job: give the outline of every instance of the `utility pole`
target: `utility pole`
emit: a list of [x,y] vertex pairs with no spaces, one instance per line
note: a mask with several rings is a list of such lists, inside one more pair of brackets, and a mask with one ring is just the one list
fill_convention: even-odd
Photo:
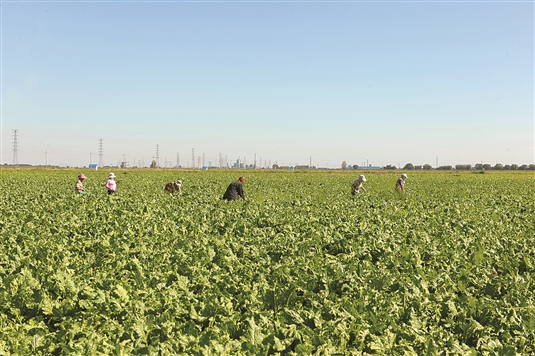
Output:
[[254,155],[254,163],[253,168],[256,169],[256,152]]
[[92,152],[90,152],[90,164],[92,164]]

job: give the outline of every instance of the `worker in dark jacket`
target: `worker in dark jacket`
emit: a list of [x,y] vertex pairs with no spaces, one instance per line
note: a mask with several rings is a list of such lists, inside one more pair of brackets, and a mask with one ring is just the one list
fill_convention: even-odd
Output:
[[223,199],[230,201],[231,200],[236,200],[241,197],[245,202],[246,199],[243,190],[243,184],[245,183],[245,179],[242,175],[237,181],[231,183],[228,187],[223,197]]

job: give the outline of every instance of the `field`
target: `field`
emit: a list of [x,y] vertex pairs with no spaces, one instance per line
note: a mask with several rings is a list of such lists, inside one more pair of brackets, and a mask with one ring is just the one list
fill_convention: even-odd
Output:
[[[316,172],[117,170],[119,194],[109,197],[103,187],[108,171],[85,171],[87,196],[74,195],[76,176],[83,171],[65,170],[0,170],[0,354],[157,355],[351,355],[374,354],[436,355],[526,355],[535,353],[535,181],[533,172],[408,172],[405,194],[393,191],[399,172],[368,172],[363,195],[351,196],[350,185],[360,172],[324,171]],[[248,202],[228,202],[219,200],[228,184],[243,173],[247,179],[244,188]],[[182,178],[184,194],[172,196],[163,192],[164,183]]]

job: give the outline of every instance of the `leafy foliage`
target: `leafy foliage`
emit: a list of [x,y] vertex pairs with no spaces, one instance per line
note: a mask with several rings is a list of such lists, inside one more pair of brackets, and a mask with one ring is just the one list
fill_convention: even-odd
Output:
[[535,354],[534,278],[535,274],[534,189],[530,172],[475,174],[416,171],[409,177],[405,194],[393,191],[397,172],[367,172],[366,193],[353,196],[348,193],[355,174],[344,172],[245,172],[247,202],[227,202],[220,199],[228,183],[240,175],[229,171],[181,172],[184,193],[176,196],[163,193],[163,184],[176,179],[176,171],[156,170],[119,171],[118,195],[107,196],[104,186],[107,172],[87,172],[86,196],[73,194],[76,172],[67,170],[3,170],[0,175],[0,335],[0,354],[246,354],[409,354]]

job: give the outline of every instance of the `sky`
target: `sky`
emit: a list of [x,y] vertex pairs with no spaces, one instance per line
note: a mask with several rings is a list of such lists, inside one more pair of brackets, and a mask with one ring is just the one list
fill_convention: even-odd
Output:
[[125,160],[129,166],[149,164],[159,151],[160,165],[190,167],[199,163],[218,165],[220,154],[230,165],[238,159],[256,165],[311,165],[338,169],[343,161],[359,165],[447,165],[484,163],[535,164],[534,91],[534,1],[60,1],[1,1],[0,164],[13,163],[13,130],[17,130],[18,164],[80,166],[99,162],[99,143],[102,138],[103,165],[116,165]]

